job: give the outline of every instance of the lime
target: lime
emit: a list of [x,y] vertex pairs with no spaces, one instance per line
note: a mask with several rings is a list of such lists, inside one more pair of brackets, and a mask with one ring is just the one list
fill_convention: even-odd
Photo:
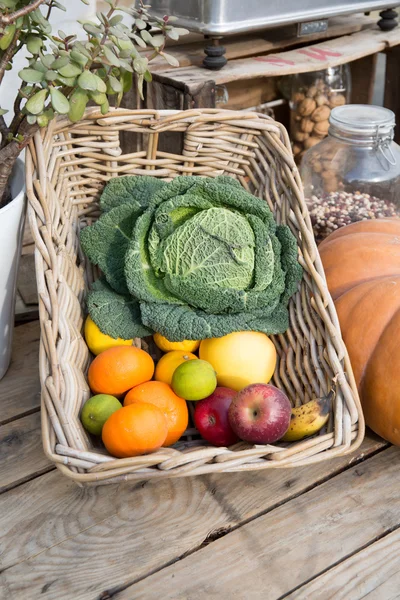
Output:
[[193,401],[200,400],[207,397],[213,393],[217,385],[217,381],[216,374],[211,364],[206,361],[198,359],[194,360],[186,361],[176,368],[173,374],[172,381],[172,388],[177,395],[187,400]]
[[155,370],[154,379],[171,385],[173,373],[174,373],[178,366],[187,361],[192,360],[198,360],[197,356],[190,352],[174,350],[175,351],[170,351],[163,355],[158,362]]
[[82,409],[81,414],[81,421],[85,429],[90,433],[96,435],[101,435],[103,426],[112,413],[122,408],[122,406],[118,399],[113,396],[105,394],[98,394],[87,400]]

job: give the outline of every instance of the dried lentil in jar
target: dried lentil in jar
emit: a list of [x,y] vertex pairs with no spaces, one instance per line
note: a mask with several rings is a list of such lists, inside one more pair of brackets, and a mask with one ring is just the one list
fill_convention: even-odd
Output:
[[364,194],[359,192],[351,193],[337,191],[324,194],[320,197],[312,196],[309,206],[310,215],[314,233],[317,243],[319,243],[335,230],[354,222],[363,220],[372,219],[394,217],[400,217],[400,212],[394,203],[379,199],[368,194]]
[[328,137],[308,150],[305,154],[301,164],[301,173],[306,198],[316,239],[318,243],[336,229],[355,221],[388,217],[400,217],[400,147],[393,141],[395,121],[393,112],[385,108],[366,105],[347,105],[333,108],[329,119],[330,125]]

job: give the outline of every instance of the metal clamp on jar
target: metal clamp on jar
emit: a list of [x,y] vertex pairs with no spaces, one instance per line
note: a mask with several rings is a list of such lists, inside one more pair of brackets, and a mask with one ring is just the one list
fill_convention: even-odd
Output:
[[366,105],[346,105],[332,109],[329,120],[330,125],[328,137],[307,151],[304,156],[301,165],[301,172],[306,196],[317,241],[321,240],[334,230],[352,222],[367,219],[400,216],[400,148],[394,141],[395,116],[393,112],[381,107]]

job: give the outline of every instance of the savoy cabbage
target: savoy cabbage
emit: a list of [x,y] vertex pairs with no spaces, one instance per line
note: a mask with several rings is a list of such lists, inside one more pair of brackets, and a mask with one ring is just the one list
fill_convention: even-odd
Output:
[[85,228],[81,234],[81,245],[88,258],[102,270],[104,277],[95,284],[88,298],[88,312],[104,334],[125,339],[144,336],[156,331],[173,341],[218,337],[236,331],[250,330],[273,334],[284,332],[288,326],[288,302],[303,274],[297,259],[298,251],[296,240],[286,225],[277,225],[266,202],[251,195],[234,178],[222,176],[215,179],[183,176],[167,183],[150,176],[143,177],[126,176],[110,180],[100,199],[102,215],[96,223]]

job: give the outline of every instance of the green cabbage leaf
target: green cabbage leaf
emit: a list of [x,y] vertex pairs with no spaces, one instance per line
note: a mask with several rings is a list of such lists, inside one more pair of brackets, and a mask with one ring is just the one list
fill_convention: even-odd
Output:
[[81,245],[88,258],[102,270],[104,277],[89,294],[88,307],[91,317],[104,333],[126,339],[142,337],[152,331],[157,331],[172,341],[218,337],[234,331],[252,330],[272,334],[283,333],[288,327],[288,301],[297,289],[303,272],[298,262],[298,249],[296,240],[287,225],[277,225],[266,202],[251,195],[233,178],[224,176],[213,179],[198,177],[178,177],[169,183],[150,177],[126,177],[109,180],[99,201],[103,213],[97,222],[81,231]]

